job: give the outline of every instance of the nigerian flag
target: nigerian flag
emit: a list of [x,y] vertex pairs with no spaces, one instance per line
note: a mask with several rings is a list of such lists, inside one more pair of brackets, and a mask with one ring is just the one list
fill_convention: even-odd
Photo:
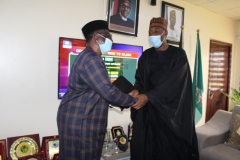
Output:
[[199,30],[197,30],[197,42],[196,51],[195,60],[194,73],[192,89],[193,89],[193,100],[195,112],[195,124],[197,124],[201,118],[202,116],[202,102],[203,84],[202,67],[201,50],[199,34]]

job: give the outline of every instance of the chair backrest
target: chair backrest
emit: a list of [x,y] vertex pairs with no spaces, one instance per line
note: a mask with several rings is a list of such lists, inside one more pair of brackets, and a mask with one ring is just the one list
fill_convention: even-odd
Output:
[[230,133],[232,133],[232,131],[234,123],[233,124],[234,118],[234,114],[236,114],[240,115],[240,106],[238,105],[239,106],[235,106],[232,112],[232,115],[230,121]]
[[236,105],[238,106],[235,106],[233,110],[233,114],[240,114],[240,105]]
[[231,121],[232,112],[227,111],[219,109],[219,110],[216,111],[216,112],[211,119],[207,122],[206,123],[206,124],[216,126],[214,125],[218,125],[219,127],[219,125],[223,126],[221,125],[228,126],[229,128],[230,119]]

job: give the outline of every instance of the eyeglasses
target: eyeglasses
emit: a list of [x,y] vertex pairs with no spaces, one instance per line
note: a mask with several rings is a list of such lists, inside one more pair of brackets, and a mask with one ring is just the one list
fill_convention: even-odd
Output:
[[98,33],[99,35],[105,38],[113,39],[112,38],[112,34],[108,33]]
[[121,4],[122,9],[123,8],[127,8],[126,9],[130,10],[130,6],[126,6],[125,4]]

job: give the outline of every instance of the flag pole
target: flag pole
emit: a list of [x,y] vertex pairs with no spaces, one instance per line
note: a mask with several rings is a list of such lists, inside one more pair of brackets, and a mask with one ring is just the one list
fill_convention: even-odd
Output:
[[180,48],[184,48],[184,26],[182,24],[181,29],[180,41],[179,46]]
[[184,30],[184,26],[182,25],[181,27],[181,31],[183,31]]

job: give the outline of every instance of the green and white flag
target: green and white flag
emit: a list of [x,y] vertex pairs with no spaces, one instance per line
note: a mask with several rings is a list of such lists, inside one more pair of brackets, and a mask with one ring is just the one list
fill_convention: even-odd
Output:
[[192,86],[193,90],[193,103],[195,110],[195,124],[197,124],[201,118],[202,116],[202,102],[203,84],[202,67],[201,49],[199,34],[199,30],[197,30],[197,44],[196,48],[195,63],[194,69],[193,84]]

